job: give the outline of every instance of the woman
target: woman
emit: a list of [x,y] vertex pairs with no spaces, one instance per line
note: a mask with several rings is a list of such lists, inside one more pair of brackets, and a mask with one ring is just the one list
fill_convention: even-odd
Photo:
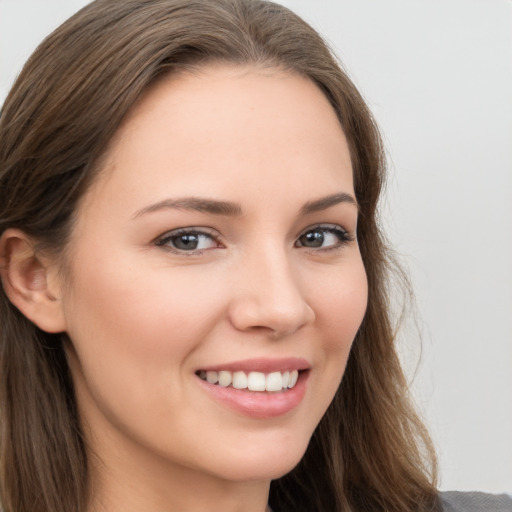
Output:
[[97,0],[78,13],[42,43],[26,65],[4,105],[0,121],[0,264],[2,280],[1,491],[4,511],[225,510],[263,511],[314,510],[441,510],[435,486],[435,459],[428,435],[408,402],[406,384],[395,353],[386,289],[389,259],[377,222],[376,206],[385,173],[379,134],[362,99],[315,31],[281,6],[257,1]]

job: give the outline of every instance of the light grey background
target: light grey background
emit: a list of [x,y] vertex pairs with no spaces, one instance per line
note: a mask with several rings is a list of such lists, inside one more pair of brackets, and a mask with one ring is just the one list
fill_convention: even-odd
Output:
[[[413,383],[412,388],[436,442],[441,462],[442,489],[477,489],[489,491],[512,491],[512,5],[510,0],[286,0],[282,2],[297,11],[328,38],[366,98],[382,128],[390,157],[390,178],[383,216],[391,239],[410,271],[416,292],[422,335],[422,345],[413,329],[407,329],[402,337],[402,354]],[[19,68],[42,37],[87,1],[79,0],[0,0],[0,102],[5,96]],[[422,350],[421,365],[415,365]]]

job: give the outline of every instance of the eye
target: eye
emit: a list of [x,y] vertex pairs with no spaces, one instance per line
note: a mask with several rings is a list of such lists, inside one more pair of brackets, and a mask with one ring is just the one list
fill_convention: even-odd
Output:
[[164,247],[180,253],[184,252],[193,253],[197,253],[203,250],[220,247],[219,243],[215,238],[214,234],[202,230],[187,228],[181,228],[167,233],[155,241],[155,244],[160,247]]
[[318,226],[309,229],[301,234],[297,240],[295,245],[298,247],[304,247],[312,249],[336,249],[353,240],[353,237],[345,230],[339,226],[330,225],[328,226]]

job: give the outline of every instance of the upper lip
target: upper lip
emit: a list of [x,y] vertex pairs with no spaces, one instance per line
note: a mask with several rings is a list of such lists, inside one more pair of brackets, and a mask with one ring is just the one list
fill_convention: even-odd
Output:
[[199,368],[199,370],[208,371],[240,371],[249,372],[253,371],[265,373],[290,371],[293,370],[305,370],[309,369],[311,365],[306,359],[294,357],[290,357],[288,358],[280,358],[276,359],[266,358],[259,358],[234,361],[207,366]]

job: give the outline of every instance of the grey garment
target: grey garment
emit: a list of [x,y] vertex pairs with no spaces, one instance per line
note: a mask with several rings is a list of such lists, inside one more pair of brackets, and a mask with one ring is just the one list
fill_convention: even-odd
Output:
[[467,492],[449,491],[440,493],[440,499],[443,506],[443,512],[512,512],[512,496],[505,494],[493,495],[480,492]]
[[[442,512],[512,512],[512,495],[504,494],[495,495],[479,492],[470,492],[448,491],[439,493],[440,501],[442,505]],[[266,512],[273,512],[269,505]]]

